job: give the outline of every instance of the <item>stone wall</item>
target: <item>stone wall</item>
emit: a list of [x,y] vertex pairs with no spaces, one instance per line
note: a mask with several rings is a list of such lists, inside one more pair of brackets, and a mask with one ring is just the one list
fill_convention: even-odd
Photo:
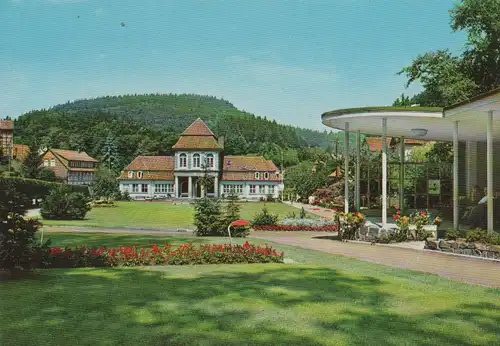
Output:
[[439,251],[473,256],[485,258],[500,259],[500,248],[477,243],[468,243],[463,241],[433,240],[426,240],[424,249]]

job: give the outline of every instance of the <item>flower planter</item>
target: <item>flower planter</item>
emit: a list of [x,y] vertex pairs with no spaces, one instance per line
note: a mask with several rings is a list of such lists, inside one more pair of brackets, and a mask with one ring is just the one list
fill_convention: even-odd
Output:
[[[437,238],[437,225],[424,225],[423,228],[423,230],[431,233],[433,238]],[[416,230],[416,226],[414,225],[410,225],[409,228],[410,231],[414,231]],[[416,235],[414,234],[416,233],[412,232],[413,235]]]

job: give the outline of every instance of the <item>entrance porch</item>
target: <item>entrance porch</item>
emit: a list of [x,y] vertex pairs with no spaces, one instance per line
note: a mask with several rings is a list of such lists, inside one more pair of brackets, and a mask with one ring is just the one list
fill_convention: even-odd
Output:
[[175,197],[185,199],[192,199],[201,198],[205,196],[212,197],[217,196],[216,191],[218,190],[216,184],[218,178],[214,178],[212,183],[210,184],[204,189],[201,183],[201,176],[175,176]]

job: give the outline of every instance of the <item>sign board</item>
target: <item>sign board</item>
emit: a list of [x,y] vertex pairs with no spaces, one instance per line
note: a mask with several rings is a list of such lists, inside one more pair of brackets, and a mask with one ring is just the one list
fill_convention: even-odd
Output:
[[428,180],[428,194],[433,195],[439,195],[440,193],[440,180],[436,179],[432,179]]

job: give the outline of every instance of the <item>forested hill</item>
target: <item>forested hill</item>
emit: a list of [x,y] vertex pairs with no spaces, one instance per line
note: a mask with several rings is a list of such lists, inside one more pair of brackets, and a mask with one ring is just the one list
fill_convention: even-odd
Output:
[[137,154],[147,154],[168,153],[182,131],[198,117],[202,118],[217,135],[225,137],[226,154],[260,153],[271,158],[283,149],[299,152],[302,148],[311,147],[331,148],[336,134],[326,131],[322,132],[299,128],[289,125],[282,125],[273,120],[266,119],[237,109],[230,102],[213,97],[190,94],[150,94],[138,95],[111,96],[81,100],[59,105],[47,110],[33,111],[20,116],[15,123],[15,140],[19,143],[26,143],[35,137],[42,146],[84,150],[99,158],[103,151],[109,151],[109,145],[115,147],[121,158],[121,165],[131,160]]

